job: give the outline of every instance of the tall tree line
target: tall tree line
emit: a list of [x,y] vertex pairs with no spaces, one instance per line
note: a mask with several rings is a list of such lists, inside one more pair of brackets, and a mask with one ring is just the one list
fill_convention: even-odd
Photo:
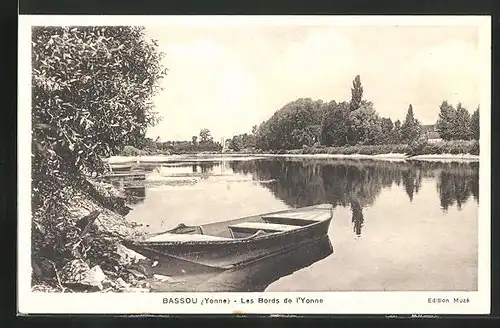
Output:
[[[252,129],[252,134],[244,134],[235,136],[228,141],[230,149],[237,150],[256,147],[265,150],[299,149],[305,146],[338,146],[397,144],[405,144],[414,145],[425,137],[421,123],[416,117],[413,105],[409,103],[404,121],[397,120],[393,122],[391,118],[380,116],[374,108],[374,103],[363,98],[364,91],[359,74],[352,81],[351,92],[351,99],[347,101],[333,101],[314,100],[310,98],[300,98],[287,104],[277,111],[266,121]],[[459,103],[456,108],[444,101],[441,105],[439,118],[435,126],[444,140],[462,140],[479,139],[479,107],[472,115]]]
[[470,115],[468,110],[459,103],[454,107],[446,101],[443,101],[440,107],[439,117],[436,123],[436,126],[439,131],[441,138],[445,140],[479,140],[480,131],[479,130],[480,125],[479,122],[479,107]]
[[421,136],[421,124],[414,116],[413,108],[410,103],[404,122],[398,121],[393,122],[390,118],[382,117],[377,113],[372,102],[363,98],[363,88],[359,74],[354,78],[351,90],[351,101],[332,101],[326,102],[309,98],[301,98],[287,104],[279,110],[268,120],[264,122],[258,127],[255,137],[256,146],[261,149],[296,149],[306,146],[320,146],[370,145],[385,144],[412,143],[418,141]]

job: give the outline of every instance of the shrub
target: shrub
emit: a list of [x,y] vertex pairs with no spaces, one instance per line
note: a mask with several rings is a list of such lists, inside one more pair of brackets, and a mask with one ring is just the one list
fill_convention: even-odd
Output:
[[424,154],[466,154],[479,155],[479,142],[475,140],[470,141],[466,140],[456,140],[452,141],[443,141],[435,143],[427,143],[422,152]]
[[[86,180],[86,174],[103,172],[105,168],[102,158],[120,153],[124,145],[135,145],[143,136],[147,127],[155,124],[158,118],[152,110],[152,97],[158,89],[158,82],[166,74],[160,64],[162,55],[155,44],[146,39],[144,28],[120,26],[80,26],[76,27],[33,27],[32,32],[32,184],[32,257],[41,256],[54,259],[71,258],[77,246],[82,244],[78,238],[79,232],[70,217],[67,205],[72,199],[72,190],[86,190],[87,194],[105,203],[108,198],[99,196],[99,192]],[[95,250],[101,246],[92,242],[86,246]]]
[[427,140],[423,139],[420,139],[420,140],[413,142],[408,145],[409,150],[407,154],[410,156],[414,156],[423,154],[425,149],[427,146],[428,145]]
[[474,141],[470,147],[470,154],[475,155],[479,155],[479,143],[478,141]]

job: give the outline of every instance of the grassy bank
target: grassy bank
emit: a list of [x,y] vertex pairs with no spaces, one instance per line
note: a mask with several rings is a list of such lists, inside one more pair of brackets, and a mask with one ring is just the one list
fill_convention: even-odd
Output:
[[432,143],[423,142],[414,145],[402,144],[370,145],[361,145],[334,147],[318,146],[304,146],[300,149],[284,150],[286,149],[277,150],[247,149],[243,149],[239,151],[229,151],[221,153],[216,151],[196,152],[176,152],[166,151],[168,152],[158,151],[154,152],[141,150],[128,146],[121,155],[126,156],[182,155],[191,156],[215,155],[238,156],[268,154],[333,154],[350,155],[354,154],[369,155],[375,155],[395,153],[402,154],[406,154],[411,156],[416,155],[455,154],[462,154],[479,155],[479,142],[475,140],[470,141],[466,140],[455,140],[453,141],[443,141]]
[[314,146],[316,147],[305,146],[301,149],[283,150],[275,150],[245,149],[237,152],[233,151],[222,152],[203,152],[178,154],[164,153],[158,153],[147,155],[138,151],[131,155],[114,156],[108,159],[108,163],[112,164],[145,162],[158,163],[176,160],[226,158],[235,158],[267,156],[277,155],[304,156],[346,157],[367,158],[388,158],[405,160],[409,158],[422,159],[467,159],[477,160],[479,155],[479,141],[472,141],[458,140],[456,141],[444,141],[433,143],[427,143],[425,142],[413,145],[403,144],[375,145],[362,145],[335,147]]
[[423,143],[412,146],[406,144],[384,145],[361,145],[337,147],[311,147],[305,146],[301,149],[291,150],[280,150],[273,153],[279,154],[315,154],[350,155],[358,154],[363,155],[401,154],[404,154],[409,156],[424,155],[452,154],[456,155],[460,154],[479,155],[479,141],[468,141],[458,140],[456,141],[445,141],[434,143]]

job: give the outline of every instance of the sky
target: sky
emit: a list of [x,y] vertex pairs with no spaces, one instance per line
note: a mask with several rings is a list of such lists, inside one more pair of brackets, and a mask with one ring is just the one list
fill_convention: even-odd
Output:
[[345,101],[350,99],[352,81],[359,73],[364,90],[364,99],[373,101],[375,110],[382,116],[403,121],[410,103],[416,117],[424,124],[434,124],[438,117],[440,103],[445,100],[455,105],[459,102],[471,112],[479,106],[480,60],[478,27],[472,26],[336,26],[318,25],[298,26],[289,24],[225,26],[201,25],[194,26],[172,24],[147,27],[147,36],[158,41],[159,49],[165,53],[164,64],[169,73],[162,81],[163,91],[154,97],[155,109],[163,119],[158,125],[149,129],[147,136],[163,140],[189,140],[203,128],[208,128],[216,140],[251,131],[253,125],[259,125],[287,103],[300,98]]

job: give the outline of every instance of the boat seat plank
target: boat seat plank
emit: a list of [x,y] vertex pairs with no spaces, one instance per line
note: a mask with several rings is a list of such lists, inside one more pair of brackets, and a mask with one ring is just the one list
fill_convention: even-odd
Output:
[[322,212],[318,213],[318,212],[313,213],[309,212],[305,212],[301,213],[300,212],[296,213],[283,213],[271,214],[262,216],[263,219],[274,218],[295,219],[299,220],[316,221],[322,221],[326,219],[331,216],[331,212]]
[[220,237],[216,236],[197,234],[178,234],[168,233],[164,233],[152,237],[146,240],[147,241],[163,242],[178,241],[212,241],[227,240],[231,240],[231,238]]
[[316,210],[330,210],[332,209],[332,205],[330,204],[321,204],[313,206],[313,209]]
[[292,225],[276,224],[269,223],[253,222],[244,222],[242,223],[241,223],[229,226],[229,228],[234,229],[250,229],[254,230],[275,231],[286,231],[293,230],[301,227]]
[[306,212],[304,213],[284,213],[272,214],[264,216],[263,217],[264,219],[268,217],[281,218],[297,219],[310,220],[314,220],[314,218],[318,216],[318,213],[314,213]]

